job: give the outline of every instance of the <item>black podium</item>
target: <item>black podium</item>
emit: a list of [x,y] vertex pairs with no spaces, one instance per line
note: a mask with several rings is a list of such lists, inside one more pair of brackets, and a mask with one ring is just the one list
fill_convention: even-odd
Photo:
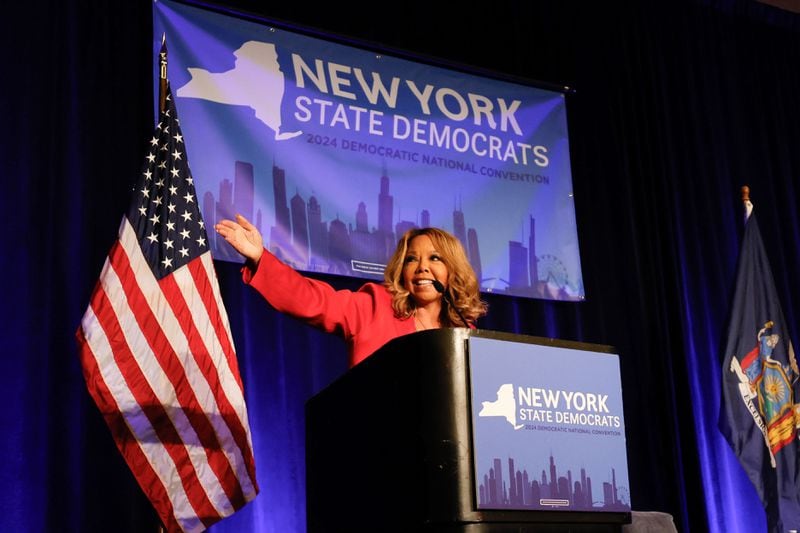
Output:
[[424,531],[451,532],[619,532],[624,523],[630,523],[630,512],[586,512],[535,510],[479,509],[475,494],[476,478],[472,445],[469,349],[471,337],[483,337],[512,342],[555,344],[560,341],[462,328],[446,328],[415,333],[395,339],[349,371],[306,403],[307,520],[309,533]]

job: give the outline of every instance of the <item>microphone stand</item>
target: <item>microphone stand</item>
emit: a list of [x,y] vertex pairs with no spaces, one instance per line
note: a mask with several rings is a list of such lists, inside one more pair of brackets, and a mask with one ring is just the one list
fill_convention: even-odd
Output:
[[450,294],[449,291],[445,291],[443,284],[436,279],[433,279],[433,285],[436,290],[441,294],[450,306],[454,309],[466,328],[471,329],[468,323],[458,308],[454,303]]

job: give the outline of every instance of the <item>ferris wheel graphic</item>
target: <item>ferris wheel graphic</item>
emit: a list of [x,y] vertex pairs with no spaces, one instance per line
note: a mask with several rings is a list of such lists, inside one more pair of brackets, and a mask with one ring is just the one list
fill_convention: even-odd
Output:
[[624,486],[620,486],[618,489],[618,500],[622,503],[626,505],[630,505],[630,500],[629,495],[628,488]]
[[537,257],[537,262],[538,280],[555,286],[561,289],[565,288],[568,284],[569,280],[566,267],[558,257],[550,254],[544,254]]

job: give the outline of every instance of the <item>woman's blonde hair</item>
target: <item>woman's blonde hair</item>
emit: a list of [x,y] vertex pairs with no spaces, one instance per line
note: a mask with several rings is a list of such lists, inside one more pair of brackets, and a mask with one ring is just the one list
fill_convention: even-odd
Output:
[[[468,322],[473,323],[480,317],[486,314],[488,306],[480,297],[478,280],[461,243],[455,236],[439,228],[414,228],[405,232],[399,240],[395,251],[387,264],[384,274],[384,284],[392,296],[392,307],[399,318],[407,318],[413,314],[416,305],[408,290],[403,285],[402,273],[409,244],[414,238],[424,235],[430,238],[435,249],[439,252],[442,261],[448,269],[448,278],[445,290],[450,293],[453,303]],[[443,326],[459,326],[463,323],[456,310],[451,307],[444,298],[440,320]]]

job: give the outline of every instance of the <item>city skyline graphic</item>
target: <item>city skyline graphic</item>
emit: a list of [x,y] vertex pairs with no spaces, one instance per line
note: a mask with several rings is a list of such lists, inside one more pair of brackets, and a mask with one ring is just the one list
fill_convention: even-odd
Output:
[[[266,221],[264,211],[256,206],[256,186],[254,165],[246,161],[237,160],[233,163],[234,179],[218,179],[216,195],[208,189],[203,195],[201,208],[205,220],[216,222],[242,214],[256,226],[262,234],[266,247],[281,260],[300,271],[350,276],[371,279],[382,279],[384,267],[394,250],[398,239],[408,229],[432,226],[429,209],[421,209],[412,220],[402,218],[391,191],[391,179],[385,165],[375,179],[377,213],[369,211],[365,198],[357,200],[350,213],[337,213],[333,219],[325,220],[322,215],[323,207],[313,193],[305,198],[298,192],[290,196],[286,169],[273,163],[271,171],[273,200],[272,211]],[[505,278],[482,278],[483,273],[478,230],[468,225],[467,218],[458,201],[454,199],[450,227],[441,227],[460,239],[484,292],[505,293],[534,298],[571,300],[563,267],[558,257],[550,254],[536,255],[536,218],[528,212],[528,233],[527,244],[521,240],[508,240],[508,271]],[[210,236],[212,254],[216,259],[239,262],[242,258],[215,233]],[[493,288],[487,288],[488,282],[492,282]],[[206,177],[205,183],[213,182]]]
[[507,478],[505,478],[501,459],[494,458],[491,465],[479,477],[476,483],[478,491],[478,507],[482,509],[521,509],[573,511],[577,510],[619,512],[631,511],[628,487],[617,485],[616,470],[611,467],[608,479],[601,482],[600,487],[593,487],[593,479],[582,466],[579,470],[581,476],[573,478],[572,468],[559,475],[554,455],[550,454],[548,467],[542,469],[540,476],[530,475],[526,469],[516,469],[514,457],[509,457],[507,461]]

